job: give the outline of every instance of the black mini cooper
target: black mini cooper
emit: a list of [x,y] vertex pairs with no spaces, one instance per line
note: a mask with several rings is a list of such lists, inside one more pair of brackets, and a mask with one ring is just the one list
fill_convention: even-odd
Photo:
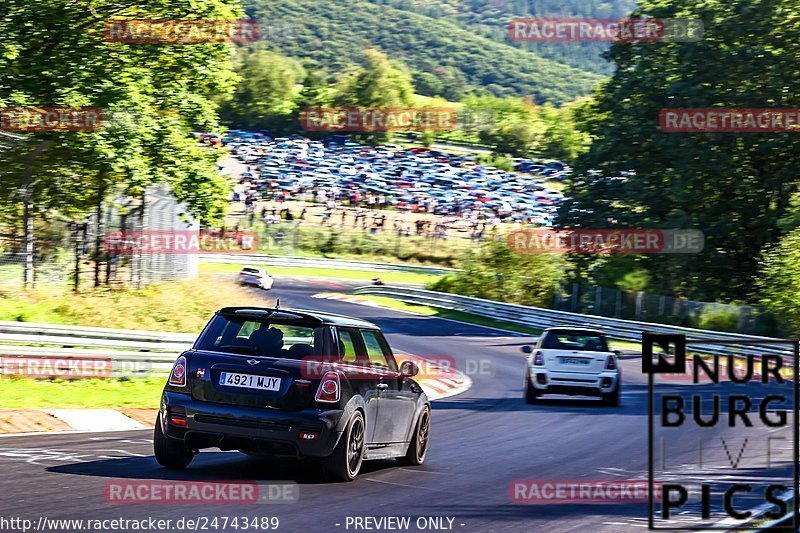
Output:
[[185,469],[200,449],[213,448],[274,456],[320,458],[328,478],[351,481],[357,476],[363,460],[393,458],[411,466],[423,463],[428,448],[430,428],[430,402],[414,378],[419,369],[412,361],[405,361],[399,369],[389,346],[378,327],[366,321],[335,315],[274,308],[236,308],[218,310],[192,348],[177,359],[164,390],[154,433],[154,453],[159,464],[170,469]]

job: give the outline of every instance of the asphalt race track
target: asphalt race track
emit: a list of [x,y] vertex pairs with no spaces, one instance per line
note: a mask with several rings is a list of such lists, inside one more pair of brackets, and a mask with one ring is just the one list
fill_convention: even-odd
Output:
[[[423,356],[451,355],[460,363],[484,361],[483,370],[471,373],[473,388],[460,395],[433,403],[432,444],[424,466],[398,469],[393,461],[366,463],[359,478],[351,484],[326,483],[314,462],[277,463],[232,452],[203,452],[186,472],[176,474],[159,468],[152,456],[151,435],[145,431],[98,434],[70,434],[0,438],[0,516],[37,520],[42,516],[68,519],[157,518],[172,519],[222,516],[279,517],[278,531],[305,532],[355,531],[353,517],[409,516],[413,532],[418,517],[447,517],[437,529],[474,532],[511,531],[621,531],[647,528],[646,503],[569,503],[534,505],[512,503],[508,489],[513,480],[646,480],[648,464],[647,431],[647,385],[638,356],[623,359],[623,404],[620,408],[605,407],[593,399],[545,399],[535,406],[527,405],[522,398],[523,356],[519,348],[534,339],[492,329],[337,301],[311,298],[314,293],[349,290],[353,283],[276,278],[275,290],[264,295],[269,304],[280,296],[282,307],[310,308],[366,318],[380,325],[394,348]],[[159,504],[121,505],[107,503],[103,490],[109,481],[156,480],[288,482],[298,484],[299,500],[295,504],[198,506]],[[726,454],[718,438],[723,430],[686,431],[680,445],[669,449],[670,468],[705,479],[696,467],[698,436],[708,444],[703,456],[706,465]],[[749,448],[742,453],[741,468],[757,454]],[[724,519],[718,499],[712,506],[714,520]],[[742,443],[729,440],[730,453],[737,454]],[[683,509],[697,513],[697,506],[686,505]]]

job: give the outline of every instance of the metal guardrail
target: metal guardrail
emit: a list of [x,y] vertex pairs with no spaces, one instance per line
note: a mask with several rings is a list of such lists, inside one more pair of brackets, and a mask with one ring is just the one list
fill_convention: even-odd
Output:
[[[425,305],[470,313],[493,318],[503,321],[541,329],[551,327],[568,325],[603,329],[610,337],[627,341],[641,342],[642,332],[684,334],[690,342],[694,339],[703,339],[703,344],[694,344],[690,347],[694,352],[708,354],[758,355],[767,354],[791,356],[791,351],[778,346],[767,344],[758,344],[758,341],[773,341],[777,339],[643,322],[632,321],[600,316],[586,315],[541,308],[531,307],[451,294],[406,287],[378,286],[368,286],[355,289],[355,294],[386,296],[408,303]],[[721,343],[738,340],[753,343],[748,346],[739,346]],[[714,340],[720,341],[715,345]]]
[[0,321],[0,376],[4,373],[4,364],[13,365],[12,358],[39,358],[63,365],[75,360],[100,359],[110,360],[112,373],[117,376],[168,372],[179,354],[192,346],[196,338],[195,334],[116,329]]
[[[96,358],[111,360],[114,375],[125,375],[169,371],[177,355],[191,347],[196,338],[196,334],[114,329],[0,321],[0,374],[3,374],[2,358],[32,357],[64,361],[77,359]],[[702,344],[692,344],[692,350],[700,353],[744,355],[755,354],[792,355],[788,350],[767,342],[775,339],[625,320],[531,307],[431,291],[404,286],[367,286],[355,289],[356,294],[367,294],[391,297],[406,302],[466,312],[540,329],[562,325],[602,328],[611,338],[639,342],[643,331],[685,334],[689,340],[702,338]],[[732,346],[729,342],[738,340],[750,342],[749,346]]]
[[258,254],[200,254],[200,261],[206,263],[217,263],[249,265],[262,265],[276,267],[316,268],[322,267],[335,269],[361,271],[390,272],[399,272],[425,274],[439,276],[458,271],[454,269],[441,267],[419,266],[403,264],[385,263],[319,258],[312,258],[277,256]]

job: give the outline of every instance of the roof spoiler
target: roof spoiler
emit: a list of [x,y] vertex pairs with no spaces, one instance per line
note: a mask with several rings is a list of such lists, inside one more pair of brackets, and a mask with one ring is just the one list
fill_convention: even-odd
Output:
[[223,315],[246,316],[263,319],[292,320],[302,320],[314,323],[319,325],[323,324],[323,320],[318,317],[311,314],[276,307],[272,308],[252,307],[229,307],[218,310],[218,313]]

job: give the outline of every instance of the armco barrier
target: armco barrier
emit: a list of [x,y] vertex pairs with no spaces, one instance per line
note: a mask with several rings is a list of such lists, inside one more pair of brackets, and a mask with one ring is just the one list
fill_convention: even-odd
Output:
[[[0,357],[37,357],[62,360],[101,357],[111,359],[114,373],[120,375],[169,371],[177,355],[192,346],[196,338],[196,334],[129,330],[0,321]],[[594,316],[504,303],[408,287],[388,286],[369,286],[356,289],[355,293],[386,296],[407,302],[467,312],[535,328],[569,325],[600,328],[613,338],[639,343],[643,331],[684,334],[693,342],[692,350],[701,353],[731,353],[735,355],[762,354],[791,355],[788,351],[774,345],[758,344],[759,340],[775,340],[766,338]],[[753,343],[746,347],[720,343],[737,340]]]
[[[776,354],[786,356],[792,355],[792,352],[782,347],[767,344],[759,345],[758,341],[777,340],[768,338],[651,323],[632,321],[525,306],[426,290],[404,287],[376,286],[367,286],[354,289],[356,294],[383,296],[394,298],[406,302],[466,312],[513,323],[542,329],[557,326],[573,326],[590,327],[602,329],[612,338],[635,342],[641,342],[642,332],[684,334],[693,342],[691,349],[697,353],[746,355]],[[731,342],[737,340],[752,342],[747,347],[718,343],[726,341]]]
[[[128,375],[169,372],[178,354],[192,346],[196,338],[196,334],[129,330],[0,321],[0,358],[29,357],[63,361],[90,358],[106,358],[111,360],[113,373],[117,375]],[[0,376],[4,369],[0,366]]]
[[260,265],[276,267],[315,268],[321,267],[344,270],[384,272],[399,272],[425,274],[439,276],[458,271],[456,269],[388,263],[380,263],[320,258],[312,258],[277,256],[258,254],[200,254],[200,262],[212,263],[239,264],[243,266],[250,265]]

